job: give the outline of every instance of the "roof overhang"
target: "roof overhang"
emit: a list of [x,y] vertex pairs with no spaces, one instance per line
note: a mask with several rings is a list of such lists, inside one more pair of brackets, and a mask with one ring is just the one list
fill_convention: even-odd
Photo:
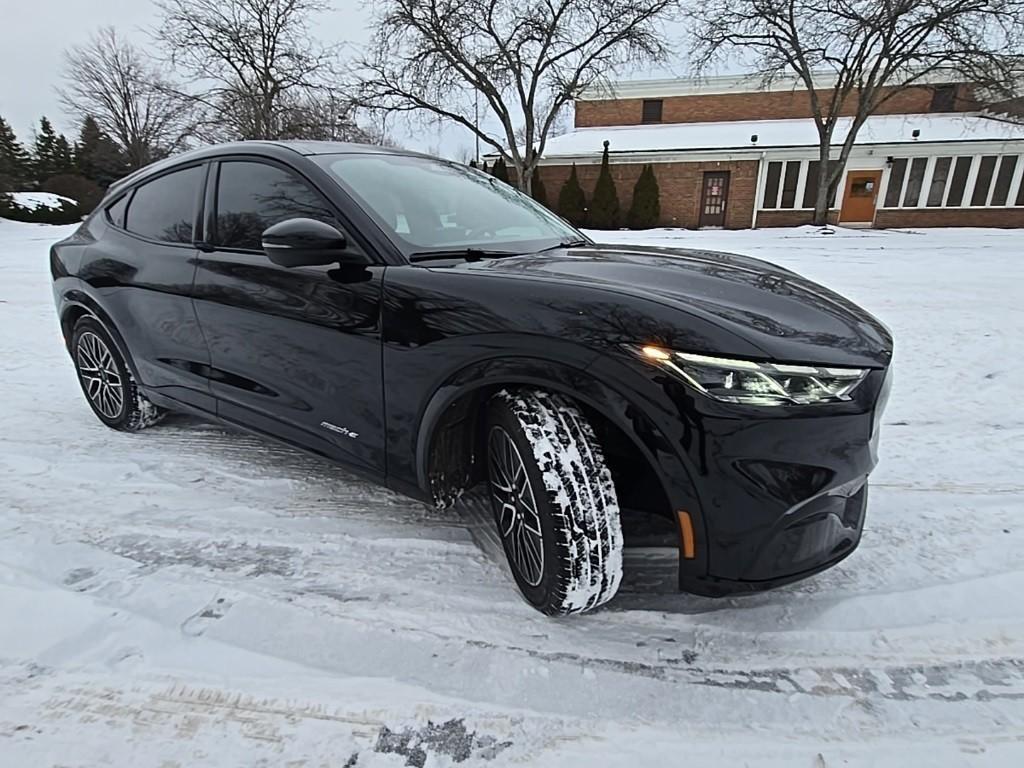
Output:
[[[598,101],[635,98],[659,98],[685,96],[762,92],[779,92],[799,90],[806,90],[803,80],[795,75],[781,75],[766,81],[760,74],[740,74],[686,78],[674,78],[616,81],[594,84],[577,96],[576,101]],[[964,81],[951,70],[938,70],[922,75],[919,80],[920,85],[960,82]],[[817,71],[813,77],[816,88],[833,88],[838,77],[832,71]]]

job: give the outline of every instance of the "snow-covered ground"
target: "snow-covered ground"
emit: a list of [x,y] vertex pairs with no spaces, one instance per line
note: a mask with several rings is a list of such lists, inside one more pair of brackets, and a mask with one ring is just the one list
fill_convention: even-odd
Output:
[[14,192],[9,194],[14,203],[20,207],[29,210],[35,210],[42,208],[60,209],[64,202],[75,206],[76,202],[70,198],[53,193],[45,192]]
[[886,418],[863,543],[853,557],[814,579],[771,593],[719,602],[673,593],[674,565],[661,551],[627,551],[623,591],[604,611],[569,620],[544,619],[519,600],[501,565],[490,556],[477,510],[436,511],[350,477],[343,470],[286,448],[181,416],[135,436],[108,431],[88,411],[61,345],[50,298],[47,247],[72,229],[0,222],[0,764],[5,768],[64,766],[658,766],[1023,765],[1024,755],[1024,414],[1018,389],[1024,377],[1024,231],[839,232],[827,237],[813,231],[604,233],[604,239],[735,251],[768,258],[838,289],[882,318],[896,336],[896,381]]

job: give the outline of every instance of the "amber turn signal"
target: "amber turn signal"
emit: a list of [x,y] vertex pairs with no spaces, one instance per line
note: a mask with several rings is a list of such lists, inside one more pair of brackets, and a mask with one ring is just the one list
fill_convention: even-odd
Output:
[[695,559],[695,541],[692,521],[689,513],[681,510],[677,512],[680,527],[682,548],[682,557],[685,559]]

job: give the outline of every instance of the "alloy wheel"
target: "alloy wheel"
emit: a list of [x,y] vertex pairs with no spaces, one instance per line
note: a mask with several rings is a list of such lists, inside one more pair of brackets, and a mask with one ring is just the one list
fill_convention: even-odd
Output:
[[124,383],[117,367],[114,356],[105,341],[94,333],[87,331],[80,335],[76,351],[76,364],[87,396],[97,410],[108,419],[115,419],[119,417],[124,407]]
[[544,556],[542,528],[534,494],[524,462],[516,445],[509,434],[500,427],[492,427],[488,441],[490,486],[499,532],[504,541],[510,563],[529,586],[537,586],[543,577],[544,569]]

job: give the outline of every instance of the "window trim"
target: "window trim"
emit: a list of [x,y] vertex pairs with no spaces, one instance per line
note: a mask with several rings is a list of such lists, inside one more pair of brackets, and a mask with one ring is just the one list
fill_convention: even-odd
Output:
[[209,234],[209,238],[202,241],[202,251],[211,252],[257,255],[267,259],[266,253],[261,249],[230,248],[217,244],[216,220],[219,201],[219,184],[222,164],[234,162],[247,162],[267,165],[292,174],[307,184],[335,216],[342,227],[344,236],[352,241],[376,265],[384,263],[373,248],[369,247],[365,237],[353,226],[349,217],[345,215],[337,204],[306,174],[294,166],[278,159],[262,155],[246,154],[229,154],[211,158],[209,162],[211,166],[206,185],[206,194],[203,215],[203,235]]
[[[205,201],[205,193],[206,181],[209,171],[209,160],[204,159],[184,162],[140,179],[103,209],[107,223],[118,231],[140,241],[165,247],[196,249],[199,242],[197,238],[197,232],[201,232],[201,222]],[[119,227],[106,218],[106,208],[126,196],[130,196],[125,212],[125,224],[127,224],[128,216],[136,191],[143,186],[173,173],[191,168],[203,168],[204,175],[198,186],[194,210],[192,240],[186,243],[158,240],[132,231],[124,227]]]

